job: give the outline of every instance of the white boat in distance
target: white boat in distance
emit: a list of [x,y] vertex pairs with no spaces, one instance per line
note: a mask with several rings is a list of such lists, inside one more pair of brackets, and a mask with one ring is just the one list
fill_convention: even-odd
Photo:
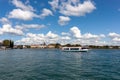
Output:
[[62,51],[69,52],[87,52],[89,50],[87,48],[77,47],[62,47]]

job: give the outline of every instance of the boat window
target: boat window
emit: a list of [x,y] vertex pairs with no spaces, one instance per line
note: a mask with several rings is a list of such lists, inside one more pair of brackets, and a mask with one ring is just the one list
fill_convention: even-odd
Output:
[[79,48],[70,48],[70,50],[79,50]]
[[86,48],[82,47],[84,48],[81,49],[88,49]]
[[64,48],[64,50],[69,50],[69,48]]

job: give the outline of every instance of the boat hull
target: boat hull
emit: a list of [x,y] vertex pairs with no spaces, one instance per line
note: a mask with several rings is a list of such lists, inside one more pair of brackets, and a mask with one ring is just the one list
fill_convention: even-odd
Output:
[[63,46],[62,51],[67,52],[87,52],[89,50],[87,49],[83,49],[80,47],[64,47]]

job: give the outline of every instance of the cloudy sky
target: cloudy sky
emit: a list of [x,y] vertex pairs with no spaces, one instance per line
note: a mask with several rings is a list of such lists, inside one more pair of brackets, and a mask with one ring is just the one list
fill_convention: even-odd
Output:
[[0,0],[0,41],[1,41],[5,39],[11,39],[15,41],[15,44],[40,44],[44,42],[48,43],[46,44],[53,43],[58,43],[65,44],[72,43],[70,44],[95,45],[120,45],[120,0]]

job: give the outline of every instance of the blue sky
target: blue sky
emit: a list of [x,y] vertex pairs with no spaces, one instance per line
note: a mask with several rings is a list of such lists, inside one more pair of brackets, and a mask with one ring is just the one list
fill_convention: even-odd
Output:
[[5,39],[11,39],[15,41],[15,44],[40,44],[44,42],[48,43],[58,43],[65,44],[69,43],[73,44],[92,45],[90,44],[97,45],[120,45],[120,30],[119,32],[120,26],[120,0],[0,0],[0,41],[4,40]]

